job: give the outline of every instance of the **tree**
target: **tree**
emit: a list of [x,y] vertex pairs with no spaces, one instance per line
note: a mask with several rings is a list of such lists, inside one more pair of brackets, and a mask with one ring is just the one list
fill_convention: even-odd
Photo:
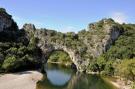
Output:
[[122,63],[118,64],[118,67],[117,65],[116,70],[118,74],[119,75],[127,79],[133,80],[134,82],[135,78],[135,59],[126,59],[122,61],[120,62]]
[[19,65],[16,57],[14,56],[9,56],[11,57],[7,57],[4,61],[2,67],[4,69],[7,71],[9,71],[16,68],[17,66],[18,65]]

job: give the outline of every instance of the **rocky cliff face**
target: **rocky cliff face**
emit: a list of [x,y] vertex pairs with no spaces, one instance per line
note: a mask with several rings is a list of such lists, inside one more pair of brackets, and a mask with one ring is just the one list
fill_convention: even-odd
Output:
[[87,62],[85,63],[81,58],[79,54],[77,54],[75,50],[69,47],[62,43],[54,42],[50,40],[54,35],[51,36],[52,33],[53,35],[55,31],[51,31],[46,29],[42,30],[44,29],[36,29],[34,25],[32,24],[25,24],[23,27],[23,28],[29,35],[31,35],[29,34],[34,35],[34,37],[38,38],[37,46],[42,50],[42,55],[43,53],[42,58],[43,61],[41,62],[46,63],[48,59],[48,58],[51,53],[52,52],[56,50],[62,50],[69,54],[70,57],[72,61],[76,66],[78,70],[83,71],[85,70],[83,68],[86,64],[87,66],[89,62]]
[[123,30],[122,26],[121,26],[117,23],[116,23],[111,19],[104,19],[96,23],[92,24],[89,25],[87,30],[89,31],[85,32],[89,35],[87,35],[82,39],[84,39],[84,43],[87,45],[89,50],[88,50],[92,55],[95,58],[106,52],[111,46],[116,39],[117,41],[118,36],[119,37]]
[[[44,55],[43,56],[44,61],[46,62],[48,57],[52,51],[57,50],[62,50],[68,53],[71,58],[71,59],[76,66],[79,71],[85,71],[90,63],[91,61],[89,60],[95,59],[102,54],[108,50],[113,43],[119,36],[121,33],[123,28],[118,24],[113,21],[113,19],[110,23],[110,19],[104,19],[97,23],[91,24],[89,26],[87,31],[86,31],[80,35],[79,34],[81,33],[76,34],[77,37],[74,42],[74,39],[71,39],[71,42],[67,44],[66,44],[69,38],[67,35],[69,33],[65,34],[61,33],[51,30],[43,29],[36,29],[34,25],[30,24],[25,24],[23,27],[23,29],[29,33],[33,34],[34,36],[34,37],[38,38],[38,42],[37,44],[38,46],[42,51]],[[73,44],[71,43],[75,42],[75,47],[72,47]],[[62,38],[57,37],[57,36],[61,36],[59,35],[63,35]],[[100,25],[103,27],[98,27],[98,25]],[[55,40],[52,38],[56,38]],[[74,34],[73,38],[75,36]],[[74,33],[70,34],[71,35]]]
[[17,26],[13,19],[12,20],[12,16],[8,14],[7,13],[5,9],[1,8],[0,9],[0,32],[6,30],[17,30]]
[[5,9],[1,8],[0,9],[0,72],[16,71],[21,69],[34,68],[40,66],[41,62],[41,52],[39,48],[35,45],[35,41],[34,37],[29,37],[28,33],[22,29],[19,30],[17,26],[17,25],[12,18],[12,16],[7,13],[6,13]]
[[[86,71],[88,66],[92,61],[105,52],[109,49],[115,40],[117,40],[117,39],[122,32],[123,29],[121,25],[117,23],[116,23],[111,19],[104,19],[96,23],[89,24],[87,30],[80,31],[78,34],[72,33],[74,32],[65,33],[57,32],[53,30],[43,29],[36,29],[34,25],[32,24],[25,24],[21,30],[18,30],[16,23],[15,23],[10,15],[8,15],[4,9],[0,9],[0,34],[4,32],[11,34],[10,32],[16,33],[14,39],[16,39],[16,42],[20,42],[24,45],[26,46],[34,40],[36,42],[32,45],[35,45],[42,50],[42,59],[40,61],[42,60],[43,63],[46,63],[48,59],[48,57],[51,53],[52,51],[57,50],[62,50],[68,53],[71,59],[76,66],[79,71]],[[0,55],[0,60],[2,59],[3,61],[3,55]],[[9,38],[14,36],[15,35],[11,35]]]

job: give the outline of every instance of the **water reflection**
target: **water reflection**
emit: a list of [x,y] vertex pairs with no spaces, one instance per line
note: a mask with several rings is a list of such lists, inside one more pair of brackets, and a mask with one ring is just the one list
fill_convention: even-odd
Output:
[[76,73],[72,70],[69,68],[65,68],[60,66],[52,65],[47,65],[49,66],[45,69],[46,71],[46,72],[43,79],[37,83],[37,88],[35,89],[117,89],[107,81],[102,78],[102,77],[95,75],[90,75],[78,73]]
[[[47,80],[48,78],[50,82],[54,85],[56,85],[61,86],[65,84],[70,80],[71,76],[72,73],[68,73],[64,72],[67,71],[63,69],[62,71],[62,68],[63,67],[56,65],[47,65],[45,68],[45,70],[47,74]],[[59,70],[60,68],[61,70]]]

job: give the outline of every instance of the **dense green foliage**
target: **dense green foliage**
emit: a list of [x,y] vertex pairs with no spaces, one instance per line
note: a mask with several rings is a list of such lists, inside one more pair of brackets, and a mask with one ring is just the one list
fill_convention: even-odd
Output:
[[[0,8],[0,16],[5,20],[7,20],[7,25],[9,21],[9,25],[10,23],[11,25],[6,27],[6,25],[3,29],[1,28],[2,31],[0,33],[0,72],[4,72],[15,71],[21,69],[30,68],[30,66],[38,65],[41,62],[37,59],[40,59],[41,53],[40,49],[36,46],[37,39],[31,34],[29,36],[28,33],[24,30],[23,29],[19,30],[17,25],[12,18],[12,16],[8,14],[4,8]],[[3,23],[5,24],[4,21]]]
[[114,75],[114,68],[115,70],[114,65],[114,61],[112,60],[108,60],[106,59],[102,56],[99,57],[94,61],[90,64],[88,70],[94,71],[95,72],[99,72],[100,74],[107,75],[111,75],[109,76]]
[[[30,68],[30,66],[37,65],[41,62],[37,59],[40,59],[39,55],[40,56],[41,56],[41,52],[39,48],[37,48],[36,43],[37,39],[34,37],[30,37],[30,41],[28,43],[26,39],[24,44],[24,39],[26,38],[20,38],[22,37],[20,36],[25,34],[20,34],[22,35],[18,36],[18,39],[14,40],[13,41],[11,37],[11,40],[9,37],[8,40],[4,40],[4,41],[1,39],[2,42],[0,42],[0,51],[1,49],[0,56],[0,67],[1,71],[5,72],[8,71],[6,72],[10,71],[14,71],[25,68],[25,67]],[[13,35],[17,35],[23,32],[15,32],[17,33]],[[19,42],[18,40],[19,38]]]
[[99,57],[89,65],[89,70],[101,73],[101,74],[110,75],[117,75],[129,80],[134,81],[135,81],[135,58],[134,60],[135,56],[135,25],[131,24],[124,24],[122,25],[124,29],[124,30],[121,36],[119,37],[108,51]]
[[[104,55],[104,59],[108,60],[107,61],[107,62],[111,60],[113,61],[114,67],[112,67],[116,69],[116,65],[118,65],[117,67],[122,70],[123,69],[119,67],[122,67],[122,65],[119,65],[119,62],[121,62],[121,60],[125,60],[125,62],[122,62],[123,65],[123,68],[128,69],[128,63],[131,64],[129,63],[135,64],[133,57],[134,59],[135,57],[135,25],[129,24],[123,24],[124,30],[123,34],[122,34],[114,44]],[[127,70],[125,74],[125,76],[129,76],[127,73],[131,71],[129,70]],[[133,68],[134,70],[135,66],[132,66],[132,70]],[[132,60],[132,61],[130,60],[131,58]],[[120,71],[120,70],[118,71],[119,73]],[[115,72],[117,73],[117,71]]]
[[121,76],[129,80],[134,80],[135,82],[135,59],[126,59],[122,61],[121,61],[119,65],[118,63],[118,66],[116,68],[117,73]]
[[131,89],[135,89],[135,82],[131,85]]
[[0,8],[0,12],[6,12],[6,10],[4,8]]
[[48,62],[58,62],[64,64],[71,64],[72,62],[68,54],[62,51],[56,51],[52,52],[48,59]]
[[[70,50],[71,49],[73,50],[75,54],[79,54],[81,60],[82,58],[84,62],[86,58],[87,59],[89,60],[89,65],[87,69],[87,70],[91,71],[98,72],[101,74],[108,75],[119,75],[121,76],[135,81],[135,29],[135,25],[133,24],[122,24],[122,25],[115,22],[114,20],[110,19],[104,19],[98,22],[90,24],[89,25],[87,30],[85,29],[77,33],[71,32],[63,33],[52,30],[44,29],[37,30],[38,34],[36,35],[40,35],[44,39],[37,39],[37,38],[33,36],[35,35],[33,29],[23,29],[19,30],[16,23],[12,20],[12,16],[7,13],[5,9],[1,8],[0,9],[0,16],[3,16],[7,18],[7,19],[11,19],[12,25],[8,28],[4,28],[2,32],[0,32],[0,71],[6,72],[16,70],[21,68],[28,67],[27,68],[32,65],[37,65],[41,63],[42,52],[41,51],[37,46],[38,40],[45,42],[51,46],[51,44],[57,44],[57,45],[66,47]],[[62,51],[55,51],[49,56],[49,61],[53,62],[72,63],[68,54]],[[109,48],[105,48],[105,53],[101,55],[98,58],[98,54],[102,51],[104,44],[102,44],[104,40],[107,41],[108,37],[113,29],[114,30],[119,30],[120,34],[121,34],[115,42],[112,41],[113,45]],[[97,52],[100,51],[99,53]]]
[[59,44],[60,45],[65,46],[69,49],[75,50],[74,51],[74,52],[80,54],[80,56],[84,57],[85,56],[85,57],[89,54],[85,55],[86,54],[87,50],[87,48],[85,44],[81,44],[83,43],[82,40],[81,41],[78,37],[78,34],[77,34],[73,32],[71,32],[63,33],[52,30],[42,29],[41,31],[40,29],[40,34],[41,32],[44,37],[44,41],[45,40],[49,43]]
[[114,44],[107,52],[105,55],[105,58],[109,60],[110,58],[110,60],[113,59],[127,59],[125,58],[129,59],[135,57],[135,25],[131,25],[131,24],[128,25],[124,24],[123,26],[125,30],[123,33]]

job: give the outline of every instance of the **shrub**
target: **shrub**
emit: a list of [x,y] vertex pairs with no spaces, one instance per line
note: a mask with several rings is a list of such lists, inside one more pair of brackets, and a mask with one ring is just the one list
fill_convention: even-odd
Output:
[[122,61],[120,62],[122,63],[118,64],[118,67],[117,65],[116,70],[119,76],[120,75],[122,77],[126,78],[127,79],[133,80],[134,82],[135,78],[135,59],[126,59]]
[[6,53],[9,54],[17,54],[18,50],[17,48],[13,47],[9,48],[11,49],[6,50]]
[[2,69],[6,70],[4,71],[6,72],[13,71],[17,71],[18,69],[22,69],[23,70],[27,68],[31,68],[29,67],[38,65],[39,61],[38,63],[34,58],[27,54],[25,55],[24,56],[20,58],[13,55],[14,56],[9,55],[11,56],[7,56],[2,65]]
[[105,58],[108,59],[112,60],[113,59],[131,59],[135,57],[135,39],[134,41],[135,37],[135,26],[129,25],[125,25],[123,26],[125,30],[124,31],[122,34],[114,44],[105,54]]
[[53,62],[59,62],[66,63],[71,62],[71,60],[68,54],[62,51],[56,51],[52,52],[52,53],[49,58],[48,61]]
[[95,72],[99,72],[99,73],[104,70],[106,63],[106,61],[103,56],[101,56],[98,58],[89,65],[90,70]]
[[131,89],[135,89],[135,82],[131,85]]
[[107,61],[104,69],[105,73],[105,75],[109,75],[110,76],[114,75],[114,70],[115,70],[113,65],[113,61],[108,61],[108,63]]
[[6,10],[4,8],[0,8],[0,12],[6,12]]
[[5,69],[5,71],[10,71],[14,69],[15,69],[20,65],[19,60],[16,60],[18,59],[14,56],[9,56],[11,57],[6,57],[6,58],[3,63],[2,66],[3,69]]
[[89,70],[90,70],[94,72],[97,72],[99,69],[98,64],[96,62],[92,62],[91,64],[90,62],[89,68],[88,66]]

